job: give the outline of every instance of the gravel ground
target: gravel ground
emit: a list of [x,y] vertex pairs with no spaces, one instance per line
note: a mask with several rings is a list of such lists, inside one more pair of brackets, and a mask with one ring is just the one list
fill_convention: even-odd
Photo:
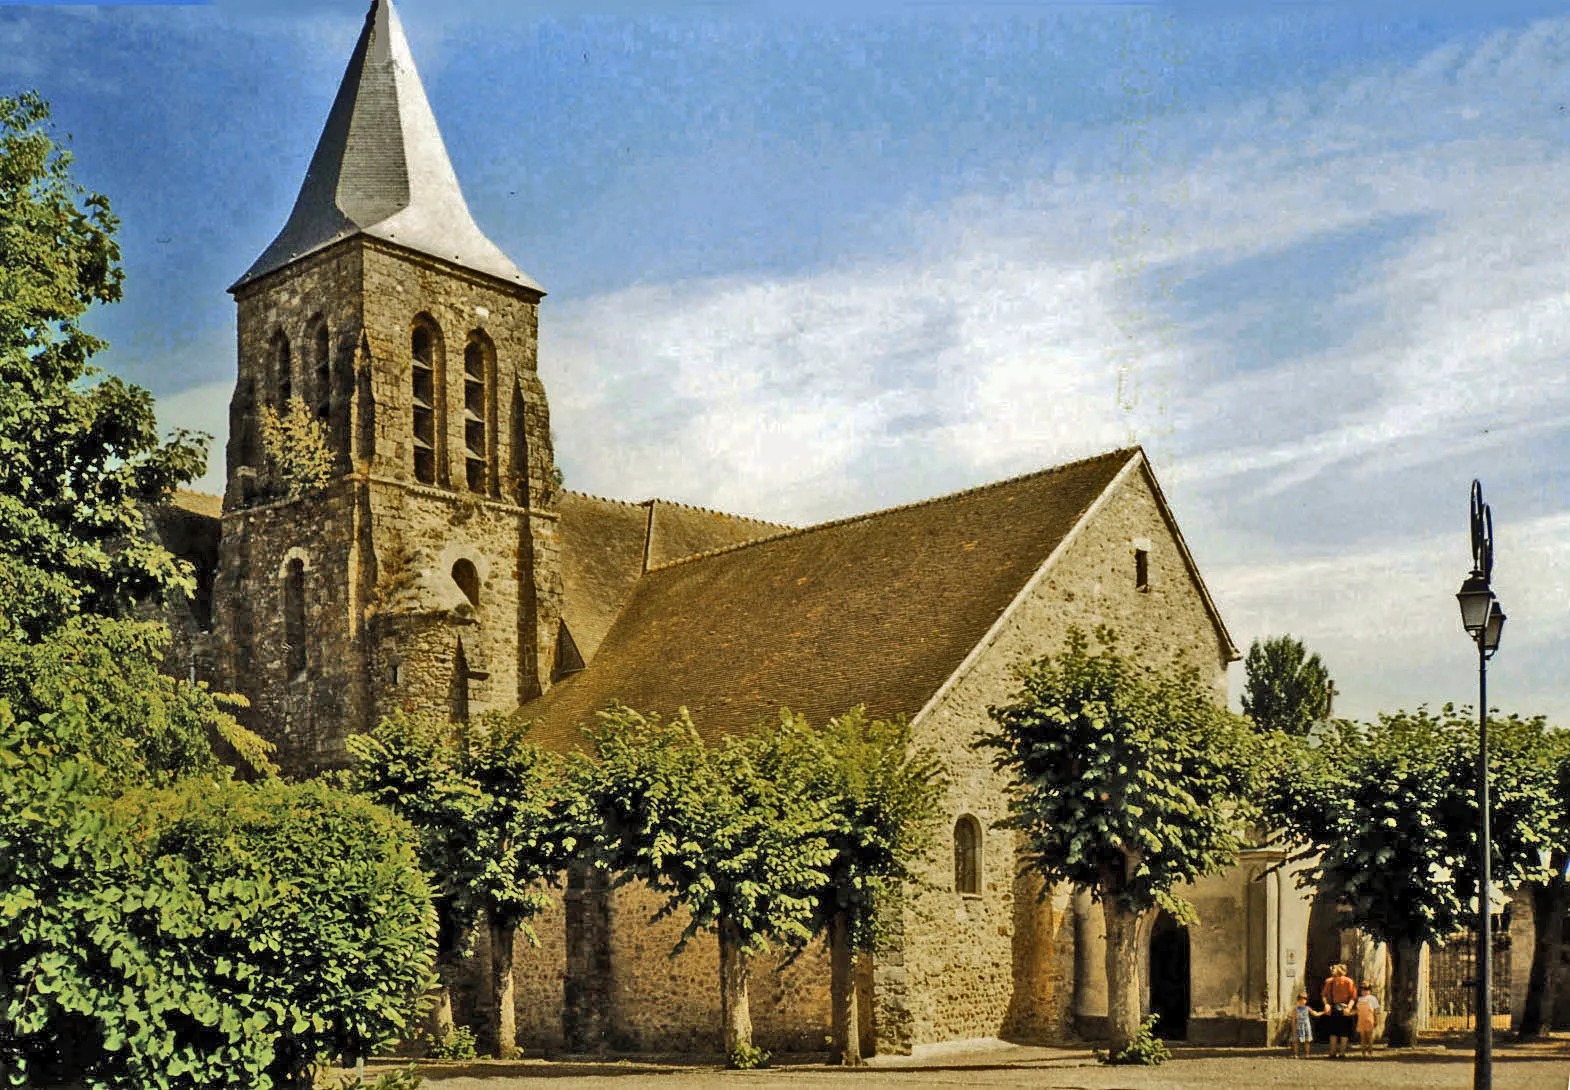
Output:
[[[531,1060],[434,1066],[425,1069],[430,1090],[520,1090],[550,1087],[559,1090],[622,1090],[645,1085],[661,1090],[783,1090],[945,1087],[1024,1087],[1054,1090],[1264,1090],[1275,1087],[1333,1086],[1350,1090],[1363,1083],[1377,1090],[1461,1090],[1472,1086],[1472,1056],[1467,1049],[1431,1047],[1391,1052],[1379,1047],[1371,1058],[1293,1060],[1284,1050],[1178,1048],[1172,1061],[1157,1068],[1107,1068],[1096,1064],[1088,1051],[1003,1045],[971,1046],[930,1052],[919,1056],[881,1059],[860,1070],[833,1069],[815,1064],[789,1064],[764,1071],[734,1072],[689,1062],[589,1061],[579,1062]],[[1529,1046],[1496,1046],[1494,1085],[1499,1090],[1570,1090],[1570,1039]]]

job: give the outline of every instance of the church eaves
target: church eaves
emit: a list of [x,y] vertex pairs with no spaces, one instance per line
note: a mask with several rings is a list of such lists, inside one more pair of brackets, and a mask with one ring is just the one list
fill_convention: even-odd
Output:
[[364,234],[541,292],[542,287],[522,271],[478,229],[467,207],[391,0],[374,0],[286,226],[230,291],[343,239]]

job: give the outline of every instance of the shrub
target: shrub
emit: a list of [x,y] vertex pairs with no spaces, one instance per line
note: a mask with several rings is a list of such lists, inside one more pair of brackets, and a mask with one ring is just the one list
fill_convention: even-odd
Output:
[[30,1086],[75,1081],[87,1089],[305,1087],[319,1057],[357,1058],[401,1035],[430,977],[435,923],[424,878],[416,867],[407,826],[381,809],[318,784],[241,784],[193,777],[169,788],[135,790],[113,801],[98,795],[95,768],[22,740],[0,728],[0,1062]]
[[433,1042],[427,1052],[427,1058],[449,1060],[472,1060],[477,1058],[476,1039],[474,1032],[467,1027],[456,1027],[439,1041]]
[[731,1051],[728,1057],[728,1067],[739,1070],[748,1070],[768,1068],[771,1057],[771,1053],[751,1043],[745,1042],[736,1045]]
[[1158,1015],[1151,1015],[1144,1020],[1129,1044],[1117,1052],[1110,1055],[1099,1050],[1094,1051],[1098,1062],[1108,1065],[1149,1066],[1159,1065],[1171,1058],[1171,1053],[1163,1041],[1153,1033],[1158,1020]]

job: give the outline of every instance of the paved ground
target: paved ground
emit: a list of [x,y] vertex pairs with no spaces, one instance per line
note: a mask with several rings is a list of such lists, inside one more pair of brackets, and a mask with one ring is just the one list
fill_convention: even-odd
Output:
[[[1177,1048],[1174,1060],[1158,1068],[1108,1068],[1096,1064],[1088,1051],[1003,1045],[984,1045],[948,1049],[919,1056],[881,1059],[860,1070],[831,1069],[820,1065],[791,1063],[765,1071],[737,1072],[686,1062],[584,1061],[484,1061],[470,1065],[431,1066],[426,1071],[429,1090],[626,1090],[647,1085],[659,1090],[814,1090],[871,1090],[875,1088],[948,1088],[1025,1087],[1043,1090],[1206,1090],[1333,1087],[1350,1090],[1364,1084],[1375,1090],[1459,1090],[1473,1086],[1471,1051],[1433,1046],[1393,1053],[1379,1047],[1372,1058],[1329,1061],[1321,1054],[1308,1061],[1294,1061],[1285,1050]],[[1494,1083],[1498,1090],[1570,1090],[1570,1039],[1529,1046],[1496,1045]]]

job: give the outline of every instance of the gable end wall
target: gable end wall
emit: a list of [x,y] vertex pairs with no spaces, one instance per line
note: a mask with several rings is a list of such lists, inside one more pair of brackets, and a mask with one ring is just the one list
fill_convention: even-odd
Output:
[[[933,889],[912,893],[905,908],[902,965],[880,964],[877,1016],[880,1051],[951,1040],[990,1037],[1058,1041],[1071,1035],[1073,1021],[1074,913],[1064,890],[1038,902],[1039,882],[1018,877],[1014,835],[991,827],[1005,815],[1004,780],[970,743],[989,723],[986,708],[1009,700],[1017,687],[1010,671],[1017,663],[1057,651],[1071,625],[1090,633],[1100,624],[1116,629],[1123,651],[1161,661],[1180,652],[1215,681],[1218,700],[1224,700],[1229,649],[1216,627],[1141,465],[1115,483],[1031,593],[1013,608],[992,642],[916,722],[916,742],[938,748],[953,780],[926,876]],[[959,816],[977,817],[984,831],[981,895],[954,893],[953,828]],[[1135,540],[1149,541],[1149,590],[1135,587]]]

